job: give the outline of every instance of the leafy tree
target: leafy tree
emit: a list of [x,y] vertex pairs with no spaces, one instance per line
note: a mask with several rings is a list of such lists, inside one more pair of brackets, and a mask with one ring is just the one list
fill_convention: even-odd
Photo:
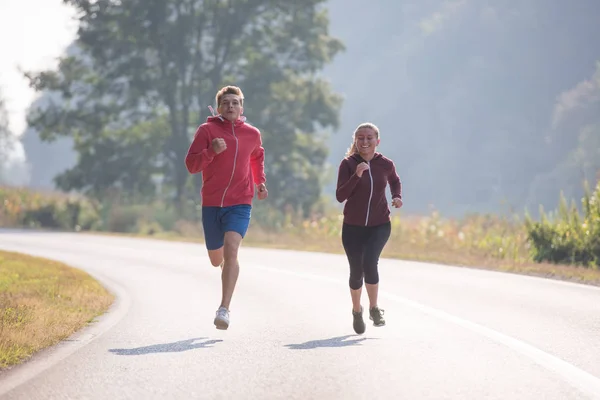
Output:
[[79,155],[79,161],[76,167],[68,170],[55,178],[57,187],[64,190],[69,190],[73,187],[82,189],[88,194],[100,200],[112,195],[116,191],[122,201],[130,203],[146,202],[154,197],[155,191],[154,175],[161,175],[160,155],[158,150],[165,132],[169,132],[165,119],[156,118],[148,122],[141,122],[134,126],[125,129],[102,131],[99,135],[78,137],[74,147]]
[[[75,137],[80,162],[57,180],[63,189],[80,189],[91,186],[96,194],[110,184],[147,179],[148,173],[142,176],[131,173],[131,169],[154,171],[157,167],[173,190],[176,203],[181,204],[189,177],[183,160],[196,126],[204,121],[217,89],[224,84],[238,84],[246,94],[246,116],[263,132],[270,192],[275,202],[307,208],[319,198],[320,188],[319,176],[327,153],[322,141],[322,132],[337,126],[341,100],[317,74],[343,48],[342,43],[328,35],[328,17],[322,6],[325,0],[133,0],[119,2],[109,0],[63,0],[78,10],[80,25],[75,50],[61,60],[58,70],[27,74],[35,90],[56,92],[60,99],[42,108],[32,109],[28,121],[46,141],[60,134]],[[148,129],[156,121],[166,121],[163,131]],[[150,149],[135,151],[138,145],[151,142],[154,153]],[[103,176],[96,168],[101,165],[112,172]]]

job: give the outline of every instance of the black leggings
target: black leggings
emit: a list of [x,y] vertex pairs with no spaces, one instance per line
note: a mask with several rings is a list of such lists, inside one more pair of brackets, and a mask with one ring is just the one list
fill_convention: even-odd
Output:
[[350,268],[350,273],[349,284],[351,289],[356,290],[361,288],[363,284],[363,279],[368,284],[375,284],[379,283],[378,262],[381,253],[391,234],[391,223],[388,222],[381,225],[366,227],[343,224],[342,229],[342,243],[348,259]]

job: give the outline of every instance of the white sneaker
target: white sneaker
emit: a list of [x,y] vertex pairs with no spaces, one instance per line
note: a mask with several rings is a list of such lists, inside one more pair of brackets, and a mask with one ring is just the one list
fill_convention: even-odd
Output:
[[224,330],[228,329],[229,323],[229,311],[224,307],[220,307],[217,311],[215,316],[214,323],[217,329]]

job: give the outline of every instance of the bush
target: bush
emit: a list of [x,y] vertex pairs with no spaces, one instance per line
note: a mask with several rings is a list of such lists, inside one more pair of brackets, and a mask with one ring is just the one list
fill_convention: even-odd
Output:
[[100,217],[97,210],[97,204],[83,197],[60,193],[48,193],[19,188],[0,187],[0,226],[7,227],[19,227],[42,228],[73,230],[89,230],[97,228],[100,224]]
[[528,238],[532,245],[532,255],[534,260],[538,262],[549,262],[559,264],[570,264],[596,268],[600,267],[600,181],[592,194],[587,185],[582,202],[583,217],[574,202],[569,208],[563,194],[561,193],[559,209],[555,217],[546,215],[542,209],[540,222],[534,222],[528,216],[526,223]]

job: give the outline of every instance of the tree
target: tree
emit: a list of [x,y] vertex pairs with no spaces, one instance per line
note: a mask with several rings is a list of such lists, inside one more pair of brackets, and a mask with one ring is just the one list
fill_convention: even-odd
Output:
[[[599,177],[600,165],[600,61],[596,61],[595,71],[591,77],[580,82],[559,96],[554,107],[553,118],[553,128],[548,135],[551,143],[550,154],[552,162],[548,161],[548,168],[545,173],[537,176],[530,189],[530,199],[549,198],[557,195],[561,190],[569,198],[581,198],[584,194],[584,182],[595,183]],[[531,206],[535,208],[536,202],[530,200]]]
[[55,178],[57,187],[67,191],[74,187],[84,189],[86,193],[98,199],[104,199],[111,196],[116,189],[121,200],[131,203],[146,202],[155,196],[155,185],[153,181],[153,176],[161,173],[158,150],[165,133],[169,131],[164,118],[157,118],[147,122],[141,122],[134,126],[125,129],[105,131],[96,136],[77,137],[74,147],[79,156],[79,161],[76,167],[68,170]]
[[[26,74],[36,91],[51,91],[60,94],[61,101],[31,111],[28,121],[47,141],[58,135],[73,136],[78,144],[79,164],[58,179],[63,188],[80,189],[86,182],[81,176],[91,169],[83,164],[107,163],[106,151],[116,155],[125,150],[137,168],[155,169],[157,164],[173,189],[175,204],[181,204],[189,177],[183,160],[196,126],[205,119],[217,89],[224,84],[238,84],[246,94],[246,116],[262,131],[267,152],[267,171],[272,198],[306,208],[318,198],[320,191],[319,172],[325,162],[326,150],[322,142],[322,131],[337,127],[341,100],[317,74],[343,47],[342,43],[328,35],[328,16],[321,6],[325,0],[130,0],[126,2],[107,0],[63,0],[77,9],[80,23],[76,44],[78,52],[62,58],[58,70]],[[143,130],[136,130],[137,143],[124,143],[117,138],[145,122],[160,121],[162,117],[168,124],[160,134],[150,134],[157,151],[153,154],[137,154],[134,147],[148,138]],[[107,181],[122,181],[126,168],[113,168],[117,173]],[[112,141],[110,146],[98,151],[108,137]]]

